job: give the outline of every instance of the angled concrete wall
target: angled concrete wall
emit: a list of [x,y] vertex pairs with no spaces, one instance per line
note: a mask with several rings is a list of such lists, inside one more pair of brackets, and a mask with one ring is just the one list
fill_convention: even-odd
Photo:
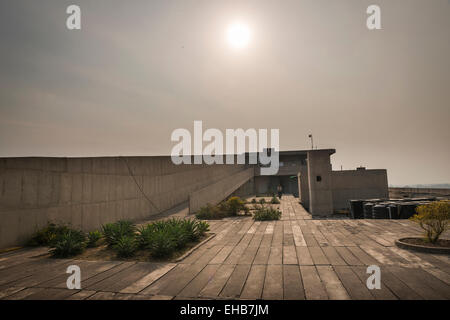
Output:
[[202,207],[209,203],[210,204],[215,205],[226,198],[252,178],[254,177],[254,168],[249,168],[242,171],[238,172],[223,179],[193,192],[189,196],[189,213],[195,213]]
[[83,158],[57,158],[36,157],[32,158],[0,158],[0,248],[24,244],[36,230],[45,226],[48,221],[68,223],[85,231],[100,228],[102,224],[122,219],[141,220],[162,212],[188,200],[191,193],[232,175],[247,168],[243,165],[174,165],[169,157],[105,157]]

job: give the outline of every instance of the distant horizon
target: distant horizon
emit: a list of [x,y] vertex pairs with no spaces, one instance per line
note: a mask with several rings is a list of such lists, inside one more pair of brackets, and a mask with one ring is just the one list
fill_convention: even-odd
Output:
[[367,8],[374,3],[369,0],[334,1],[210,0],[136,0],[131,3],[118,0],[76,1],[81,11],[81,30],[69,30],[66,24],[69,2],[53,0],[27,1],[0,1],[0,34],[3,42],[0,57],[0,156],[150,156],[169,155],[172,148],[171,133],[178,128],[192,129],[194,120],[201,120],[207,129],[279,129],[279,150],[310,149],[309,133],[314,136],[314,145],[321,149],[331,146],[338,151],[331,158],[334,170],[363,167],[387,170],[389,184],[448,183],[450,179],[450,91],[448,87],[450,80],[450,1],[380,0],[376,2],[381,11],[381,30],[370,30],[367,26]]

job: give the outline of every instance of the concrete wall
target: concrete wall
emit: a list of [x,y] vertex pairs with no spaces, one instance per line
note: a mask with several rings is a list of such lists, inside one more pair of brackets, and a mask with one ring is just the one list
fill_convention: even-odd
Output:
[[73,227],[89,230],[96,229],[103,224],[121,219],[141,220],[162,212],[188,200],[191,193],[223,179],[243,170],[247,166],[241,165],[174,165],[169,157],[127,157],[57,158],[35,157],[33,158],[0,158],[0,248],[23,244],[36,230],[45,226],[48,221],[71,223]]
[[254,168],[248,168],[229,176],[224,178],[221,180],[193,192],[189,196],[189,211],[191,214],[196,212],[202,207],[209,203],[210,204],[215,205],[230,195],[237,189],[243,185],[248,181],[254,176]]
[[300,166],[300,171],[297,176],[298,176],[297,182],[298,182],[299,197],[299,201],[301,202],[305,209],[309,210],[309,188],[308,175],[308,171],[306,166],[302,166],[301,168]]
[[387,171],[384,169],[375,169],[373,170],[354,170],[332,171],[332,194],[334,210],[349,208],[349,200],[354,199],[389,198],[388,190]]
[[317,215],[322,216],[331,214],[333,211],[331,172],[330,154],[330,150],[312,150],[307,152],[308,173],[309,195],[309,212],[313,215]]
[[407,197],[409,198],[427,196],[450,198],[450,189],[432,188],[389,188],[389,196],[392,198],[403,198]]

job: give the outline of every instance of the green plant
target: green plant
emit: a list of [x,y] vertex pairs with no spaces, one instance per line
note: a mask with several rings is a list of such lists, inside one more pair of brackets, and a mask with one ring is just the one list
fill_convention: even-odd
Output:
[[209,224],[203,221],[197,221],[197,227],[198,227],[197,231],[199,234],[199,236],[203,236],[208,230],[209,232]]
[[271,204],[280,204],[280,202],[276,196],[274,195],[273,195],[271,200]]
[[261,204],[265,204],[266,203],[265,198],[263,198],[259,200],[260,205]]
[[279,220],[281,216],[281,212],[278,210],[269,207],[265,207],[262,205],[256,208],[256,212],[254,213],[253,218],[256,221],[260,221],[275,220]]
[[217,206],[212,206],[211,204],[207,204],[205,207],[201,207],[199,211],[196,214],[196,218],[206,220],[221,219],[229,215],[226,211],[226,208]]
[[118,257],[122,257],[125,258],[130,257],[134,255],[137,249],[137,245],[136,241],[135,236],[126,235],[121,237],[120,237],[114,245],[113,248],[115,252],[116,252]]
[[138,243],[141,248],[150,250],[152,255],[158,257],[169,256],[176,250],[185,247],[189,242],[197,240],[209,230],[209,225],[203,221],[187,219],[172,218],[167,220],[157,221],[142,227],[140,229],[137,237]]
[[50,248],[51,248],[50,253],[55,257],[61,257],[63,258],[73,256],[82,252],[86,245],[86,238],[83,232],[79,230],[68,229],[63,232],[56,235],[55,238],[51,241]]
[[147,244],[147,248],[150,250],[152,255],[156,257],[160,257],[169,256],[174,252],[177,245],[172,237],[168,236],[168,234],[162,230],[157,230],[152,236],[151,241]]
[[[187,237],[188,241],[197,241],[200,236],[199,232],[198,231],[198,224],[196,220],[187,219],[176,222],[180,224],[181,232],[185,236]],[[174,228],[178,227],[175,223]]]
[[57,225],[53,223],[48,223],[47,226],[36,232],[34,234],[30,240],[28,241],[27,245],[32,246],[49,246],[56,237],[61,234],[65,232],[69,229],[67,226],[63,225]]
[[253,198],[251,201],[252,204],[256,204],[257,203],[256,198]]
[[425,231],[425,235],[427,240],[432,243],[436,243],[443,232],[449,228],[450,218],[450,201],[446,200],[441,201],[437,201],[422,205],[417,207],[416,210],[417,214],[416,214],[409,219],[419,224],[421,228]]
[[103,233],[106,241],[109,246],[113,246],[117,243],[119,239],[125,236],[134,236],[136,229],[131,221],[124,220],[120,220],[114,223],[109,223],[102,226]]
[[100,231],[96,230],[94,231],[89,232],[87,237],[88,239],[87,243],[87,247],[96,247],[98,243],[98,242],[101,238],[102,237],[102,233]]
[[225,203],[225,209],[230,215],[234,216],[238,214],[240,210],[244,210],[245,206],[245,203],[238,197],[230,197]]

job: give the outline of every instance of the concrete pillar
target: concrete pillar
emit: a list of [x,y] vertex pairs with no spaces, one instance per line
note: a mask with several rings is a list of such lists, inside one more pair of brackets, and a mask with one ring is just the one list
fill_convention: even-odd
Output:
[[323,216],[333,214],[332,188],[331,183],[331,173],[330,150],[310,150],[307,154],[308,177],[309,191],[309,210],[312,215],[316,215]]

